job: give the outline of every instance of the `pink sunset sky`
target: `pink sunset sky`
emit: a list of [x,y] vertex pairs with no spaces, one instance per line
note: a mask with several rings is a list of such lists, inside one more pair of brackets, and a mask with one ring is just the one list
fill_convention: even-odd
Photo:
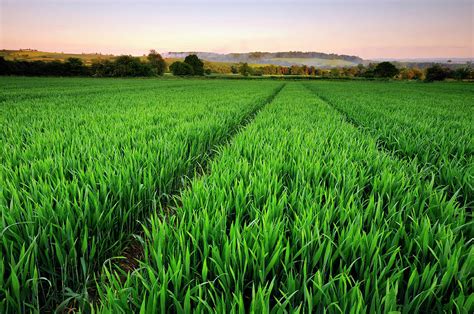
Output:
[[186,1],[116,0],[0,0],[0,49],[30,48],[47,51],[66,52],[93,52],[140,55],[153,48],[161,52],[172,51],[246,52],[253,51],[284,51],[295,50],[357,55],[366,58],[428,58],[461,57],[469,58],[474,56],[474,33],[473,29],[474,1],[460,0],[334,0],[255,1],[207,0]]

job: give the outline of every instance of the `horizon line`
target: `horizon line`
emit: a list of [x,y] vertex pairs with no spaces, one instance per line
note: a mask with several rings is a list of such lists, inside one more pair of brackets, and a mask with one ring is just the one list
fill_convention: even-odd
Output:
[[313,52],[318,53],[331,54],[349,56],[361,58],[365,61],[380,61],[382,58],[388,61],[393,60],[395,61],[400,60],[409,60],[440,59],[472,59],[474,62],[474,55],[469,57],[451,56],[433,57],[435,56],[413,57],[387,57],[383,56],[370,58],[366,58],[358,55],[334,52],[329,52],[314,50],[281,50],[275,51],[265,50],[240,51],[224,52],[200,50],[185,50],[181,51],[177,50],[165,50],[161,51],[153,48],[148,49],[143,53],[139,55],[127,53],[106,53],[98,51],[91,52],[83,51],[80,52],[76,51],[63,51],[45,50],[33,48],[0,48],[0,51],[29,51],[27,50],[50,53],[71,54],[94,54],[118,56],[122,55],[139,56],[147,55],[150,50],[155,50],[161,54],[170,53],[212,53],[225,55],[228,54],[242,54],[258,52],[263,53],[273,53],[296,52],[309,53]]

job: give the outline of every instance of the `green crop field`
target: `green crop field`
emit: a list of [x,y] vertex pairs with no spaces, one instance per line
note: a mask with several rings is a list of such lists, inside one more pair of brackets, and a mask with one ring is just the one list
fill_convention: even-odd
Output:
[[213,313],[284,313],[288,312],[377,313],[472,313],[474,309],[474,228],[472,217],[474,198],[474,85],[469,83],[425,83],[354,81],[302,81],[256,80],[39,78],[0,77],[0,313],[71,311],[107,313]]

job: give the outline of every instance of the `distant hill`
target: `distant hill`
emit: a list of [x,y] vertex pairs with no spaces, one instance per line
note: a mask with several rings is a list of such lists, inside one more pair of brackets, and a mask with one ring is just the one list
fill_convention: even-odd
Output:
[[468,58],[461,58],[455,57],[451,58],[448,57],[444,58],[398,58],[400,59],[394,58],[377,58],[373,60],[377,62],[382,61],[390,61],[402,63],[426,63],[455,64],[460,64],[473,63],[474,61],[474,57]]
[[[210,63],[216,64],[229,65],[235,63],[247,62],[253,66],[266,65],[270,64],[283,66],[300,65],[314,66],[320,68],[327,68],[347,66],[355,66],[361,63],[366,63],[362,58],[355,56],[322,53],[318,52],[291,52],[276,52],[272,53],[268,52],[236,53],[223,54],[207,52],[167,52],[162,54],[165,59],[169,62],[183,59],[190,54],[196,54],[200,58]],[[114,59],[116,55],[96,53],[75,53],[53,52],[47,52],[28,49],[20,50],[0,50],[0,56],[8,60],[31,61],[63,61],[70,57],[81,58],[86,64],[90,64],[93,60],[100,59]]]
[[[304,52],[290,51],[288,52],[272,52],[233,53],[223,54],[208,52],[170,52],[162,53],[162,55],[169,64],[175,61],[184,59],[188,54],[197,54],[201,59],[205,60],[205,64],[209,67],[216,68],[223,68],[227,71],[232,64],[246,62],[253,66],[258,66],[271,64],[283,66],[302,65],[313,66],[317,68],[349,67],[361,64],[367,65],[371,62],[390,61],[394,62],[399,67],[412,67],[425,68],[430,66],[434,63],[440,63],[452,68],[458,67],[474,61],[474,58],[424,58],[402,59],[379,59],[365,60],[357,56],[321,53],[319,52]],[[0,57],[4,57],[7,60],[32,61],[63,61],[71,57],[80,58],[86,64],[91,64],[93,60],[102,59],[115,59],[117,55],[96,53],[79,53],[47,52],[28,49],[22,49],[20,50],[0,50]],[[139,58],[146,59],[143,55]]]
[[101,59],[112,59],[116,57],[110,54],[90,53],[75,53],[53,52],[45,52],[36,50],[28,49],[22,49],[20,50],[0,50],[0,57],[3,57],[7,60],[30,61],[64,61],[68,58],[74,57],[75,58],[80,58],[84,63],[89,64],[94,60]]
[[326,68],[344,66],[354,66],[361,63],[365,63],[362,58],[355,56],[323,53],[319,52],[308,52],[291,51],[287,52],[262,52],[240,53],[233,53],[223,54],[207,52],[169,52],[162,54],[166,58],[183,58],[190,54],[196,54],[201,59],[213,62],[217,62],[236,63],[245,62],[253,64],[270,64],[283,66],[300,65],[305,65]]

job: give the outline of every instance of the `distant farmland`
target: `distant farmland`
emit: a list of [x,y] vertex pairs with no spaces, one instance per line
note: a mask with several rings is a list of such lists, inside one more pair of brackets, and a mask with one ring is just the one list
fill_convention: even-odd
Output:
[[[350,66],[355,66],[363,62],[360,60],[346,60],[339,58],[303,58],[289,57],[257,59],[243,59],[227,57],[228,58],[216,57],[216,54],[198,54],[210,65],[225,67],[242,62],[247,62],[255,67],[272,64],[284,66],[299,65],[304,65],[324,68]],[[50,52],[46,52],[30,50],[0,50],[0,57],[2,56],[7,60],[30,61],[64,61],[68,58],[79,58],[86,64],[90,65],[93,60],[102,59],[113,59],[117,57],[114,55],[88,53],[80,54],[76,53]],[[165,58],[169,64],[178,60],[183,60],[188,53],[172,54]]]
[[294,65],[305,65],[310,66],[327,68],[328,67],[332,67],[357,66],[359,63],[340,59],[333,59],[311,58],[273,58],[268,60],[271,63],[285,65],[289,66]]
[[82,59],[84,63],[89,64],[94,60],[99,59],[112,59],[116,56],[112,55],[102,54],[91,54],[65,53],[47,52],[32,50],[0,50],[0,57],[3,57],[7,60],[30,61],[64,61],[69,58],[77,58]]

